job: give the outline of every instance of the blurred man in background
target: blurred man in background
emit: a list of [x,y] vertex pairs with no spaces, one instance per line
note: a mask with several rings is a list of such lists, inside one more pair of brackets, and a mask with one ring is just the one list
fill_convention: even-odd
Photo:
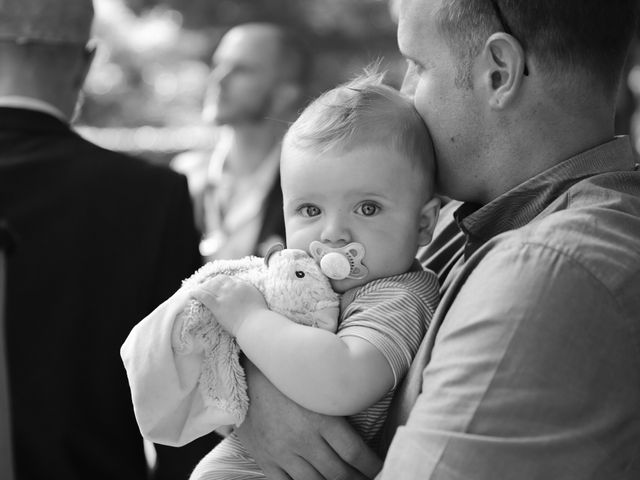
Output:
[[223,36],[212,57],[212,69],[203,107],[204,122],[219,126],[217,143],[213,152],[187,152],[176,157],[171,164],[174,169],[187,175],[194,204],[196,222],[202,233],[200,252],[206,260],[221,258],[237,258],[252,254],[263,256],[270,244],[284,240],[284,230],[279,175],[279,159],[281,138],[304,101],[311,68],[310,56],[302,41],[284,28],[273,24],[252,23],[235,26]]
[[[126,376],[119,357],[119,348],[133,326],[169,295],[201,262],[186,179],[174,172],[97,147],[78,136],[70,126],[79,94],[95,52],[89,42],[93,11],[90,0],[2,0],[0,4],[0,218],[11,227],[17,245],[7,260],[6,321],[5,327],[11,424],[2,423],[0,429],[11,439],[16,479],[143,479],[149,476],[142,441],[134,418]],[[158,456],[158,477],[184,478],[216,439],[207,441],[206,449],[197,452],[193,445],[177,450],[171,460]],[[0,472],[2,480],[9,480],[7,472]]]

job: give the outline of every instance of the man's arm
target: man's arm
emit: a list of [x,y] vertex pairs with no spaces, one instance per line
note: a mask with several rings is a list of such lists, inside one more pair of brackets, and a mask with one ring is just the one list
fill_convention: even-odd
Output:
[[629,478],[632,459],[637,458],[639,433],[637,370],[630,367],[638,358],[629,322],[631,317],[620,311],[615,297],[580,263],[544,246],[514,243],[491,251],[471,274],[458,292],[437,334],[430,361],[423,373],[423,387],[406,426],[399,428],[389,450],[382,474],[382,479],[465,479],[486,480],[500,478],[536,479],[541,478]]
[[335,478],[357,480],[374,478],[381,468],[382,462],[347,422],[344,418],[317,414],[301,407],[279,392],[254,365],[247,360],[244,364],[249,387],[250,406],[246,419],[236,431],[243,444],[251,454],[268,478],[272,480],[310,480]]

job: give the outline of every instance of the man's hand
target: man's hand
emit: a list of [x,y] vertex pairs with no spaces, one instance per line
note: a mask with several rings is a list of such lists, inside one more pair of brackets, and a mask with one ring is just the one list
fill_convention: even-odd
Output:
[[224,275],[216,275],[192,291],[191,296],[206,306],[213,314],[217,322],[230,334],[235,337],[242,322],[252,313],[262,310],[268,310],[266,302],[260,291],[252,285],[235,277]]
[[353,429],[344,418],[321,415],[307,410],[293,402],[276,389],[251,362],[245,360],[244,365],[249,385],[250,407],[246,418],[242,425],[237,429],[237,433],[244,445],[270,480],[369,479],[375,477],[382,467],[382,462]]

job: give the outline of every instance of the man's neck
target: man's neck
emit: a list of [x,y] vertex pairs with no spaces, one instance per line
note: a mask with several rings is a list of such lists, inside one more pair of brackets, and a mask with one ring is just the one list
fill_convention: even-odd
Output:
[[[40,85],[38,81],[32,80],[30,75],[24,76],[13,75],[0,79],[0,97],[18,103],[22,100],[26,100],[22,106],[29,109],[28,104],[36,107],[32,110],[44,111],[57,117],[66,122],[70,121],[70,113],[63,108],[65,96],[59,82],[51,81],[51,85],[44,86]],[[46,105],[45,109],[37,106],[41,106]],[[4,106],[12,106],[8,104]]]
[[229,152],[228,165],[236,175],[241,176],[248,175],[255,171],[262,161],[271,153],[274,148],[281,140],[287,125],[277,125],[272,122],[267,124],[263,123],[257,124],[237,126],[233,128],[234,138]]
[[21,95],[0,95],[0,107],[4,107],[17,108],[45,113],[55,117],[65,123],[69,123],[69,118],[59,109],[56,106],[49,102],[33,97]]
[[484,204],[538,174],[578,154],[614,138],[613,119],[614,110],[609,105],[602,103],[598,105],[595,101],[590,103],[586,102],[578,103],[573,109],[569,103],[557,104],[553,102],[538,103],[535,119],[528,115],[526,109],[522,115],[511,119],[508,133],[498,131],[494,132],[503,142],[495,142],[499,149],[491,152],[485,157],[492,159],[486,170],[488,177],[483,180],[486,187],[482,197],[475,201]]

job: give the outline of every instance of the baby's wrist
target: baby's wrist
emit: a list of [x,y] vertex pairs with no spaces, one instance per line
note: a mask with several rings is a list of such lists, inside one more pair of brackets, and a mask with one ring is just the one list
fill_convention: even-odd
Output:
[[260,316],[264,314],[264,312],[269,310],[268,309],[256,308],[251,310],[244,315],[239,318],[239,320],[234,323],[232,332],[230,332],[233,337],[237,339],[240,344],[241,338],[251,334],[252,326],[255,322],[260,322]]

